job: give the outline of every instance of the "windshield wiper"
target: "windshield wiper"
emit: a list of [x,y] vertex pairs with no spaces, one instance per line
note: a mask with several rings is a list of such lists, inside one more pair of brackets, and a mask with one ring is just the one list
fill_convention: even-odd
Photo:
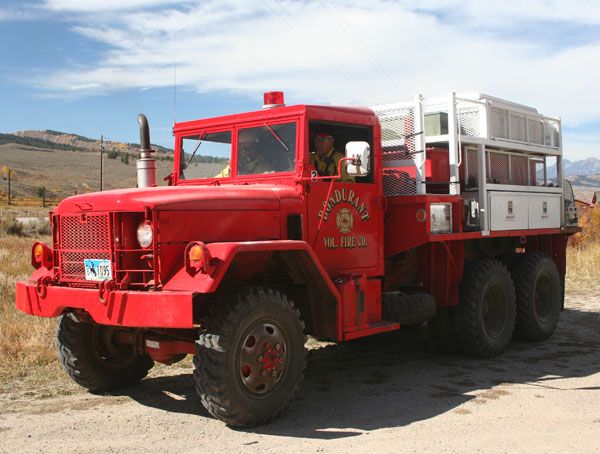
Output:
[[[202,133],[198,140],[197,144],[195,148],[190,157],[186,163],[186,168],[188,167],[191,161],[202,143],[202,140],[205,138],[206,134],[207,133]],[[185,154],[185,149],[184,152]]]
[[277,141],[284,147],[287,152],[290,152],[290,149],[288,147],[277,134],[265,121],[264,125],[270,132]]

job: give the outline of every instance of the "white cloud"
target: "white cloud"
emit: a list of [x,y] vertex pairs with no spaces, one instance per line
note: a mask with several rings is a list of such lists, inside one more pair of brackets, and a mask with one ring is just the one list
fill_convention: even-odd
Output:
[[600,3],[596,0],[503,0],[502,2],[481,0],[409,0],[402,3],[416,9],[436,11],[443,10],[447,15],[452,13],[462,16],[465,21],[477,21],[478,25],[511,26],[515,23],[530,23],[540,21],[563,22],[593,25],[600,25]]
[[22,3],[16,7],[4,7],[0,8],[0,22],[8,22],[33,21],[41,19],[47,16],[46,12],[41,10],[34,5]]
[[179,0],[102,0],[98,1],[82,0],[45,0],[43,6],[49,10],[58,11],[83,12],[113,11],[160,6],[168,4],[172,4],[183,3]]
[[[566,125],[600,122],[600,39],[579,40],[577,45],[553,47],[535,33],[548,34],[558,22],[572,27],[600,26],[600,2],[588,1],[543,0],[494,2],[469,0],[412,0],[393,2],[383,0],[334,2],[327,0],[249,2],[240,0],[187,2],[181,6],[166,0],[109,0],[102,2],[67,0],[46,0],[45,8],[73,13],[76,25],[71,29],[85,39],[101,43],[107,48],[94,66],[62,68],[35,81],[38,86],[52,92],[91,94],[123,89],[171,86],[176,62],[178,85],[202,92],[220,90],[247,93],[254,96],[266,89],[284,89],[290,102],[372,104],[408,99],[417,92],[435,96],[450,91],[480,91],[532,105],[547,115],[562,115]],[[373,64],[376,60],[385,68],[383,72]],[[528,33],[516,33],[520,27]]]

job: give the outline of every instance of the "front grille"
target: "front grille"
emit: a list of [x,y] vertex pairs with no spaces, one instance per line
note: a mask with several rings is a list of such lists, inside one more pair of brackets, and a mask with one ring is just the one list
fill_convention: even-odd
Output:
[[59,221],[58,250],[60,279],[64,281],[77,282],[85,282],[84,259],[111,259],[111,236],[109,214],[84,215],[70,215],[60,216]]
[[88,251],[101,250],[110,250],[109,218],[107,214],[102,214],[98,215],[89,215],[84,218],[80,215],[68,216],[61,216],[60,221],[60,243],[61,249],[68,250],[83,250]]

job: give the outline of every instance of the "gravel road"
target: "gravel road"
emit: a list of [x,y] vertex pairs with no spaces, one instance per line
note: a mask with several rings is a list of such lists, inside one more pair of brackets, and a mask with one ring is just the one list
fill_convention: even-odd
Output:
[[182,366],[160,367],[136,387],[117,394],[95,396],[82,392],[72,395],[41,400],[7,394],[0,396],[0,452],[175,452],[303,453],[308,452],[501,452],[516,451],[539,452],[598,452],[600,441],[600,296],[569,298],[556,333],[549,341],[540,344],[515,342],[503,356],[488,361],[441,354],[435,350],[426,330],[416,329],[359,340],[339,345],[320,345],[310,352],[305,378],[296,399],[282,418],[272,424],[252,430],[234,430],[211,418],[202,408],[193,388],[190,368]]

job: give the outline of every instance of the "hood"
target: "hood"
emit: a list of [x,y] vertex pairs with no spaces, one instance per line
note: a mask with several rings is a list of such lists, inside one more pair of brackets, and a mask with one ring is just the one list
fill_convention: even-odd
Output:
[[295,187],[289,186],[261,184],[249,185],[195,186],[179,186],[144,188],[133,188],[91,193],[69,197],[63,200],[53,212],[57,214],[86,211],[141,211],[145,209],[160,210],[168,210],[255,211],[276,211],[280,209],[282,199],[297,196]]

